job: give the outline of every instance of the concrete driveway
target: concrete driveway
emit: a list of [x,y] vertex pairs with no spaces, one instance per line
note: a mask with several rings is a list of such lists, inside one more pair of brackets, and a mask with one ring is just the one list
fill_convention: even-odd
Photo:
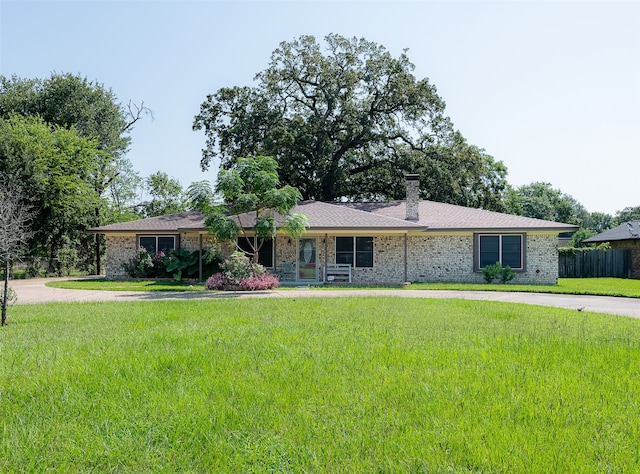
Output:
[[27,280],[11,280],[10,285],[18,295],[18,304],[30,304],[54,302],[132,301],[145,300],[149,301],[162,300],[217,299],[240,298],[287,298],[320,297],[383,296],[427,298],[482,300],[539,305],[603,313],[640,318],[640,298],[630,298],[532,293],[476,291],[420,290],[334,290],[293,289],[252,292],[134,292],[83,290],[72,290],[53,288],[45,286],[52,279],[29,279]]

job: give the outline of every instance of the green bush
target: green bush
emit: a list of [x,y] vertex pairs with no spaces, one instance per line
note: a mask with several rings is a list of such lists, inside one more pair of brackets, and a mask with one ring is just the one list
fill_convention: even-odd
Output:
[[492,265],[487,265],[484,267],[482,269],[483,276],[486,283],[490,283],[499,276],[502,271],[502,266],[499,261]]
[[145,248],[141,247],[133,258],[123,264],[123,268],[128,275],[133,278],[147,278],[155,276],[154,263],[152,258]]
[[510,266],[506,266],[501,269],[500,277],[501,281],[503,284],[514,279],[516,275],[516,273],[512,270]]
[[265,268],[259,264],[253,264],[249,258],[242,252],[235,252],[225,260],[222,266],[224,276],[230,284],[239,285],[241,281],[245,280],[251,277],[258,277],[265,273]]
[[517,274],[512,270],[510,266],[502,266],[501,262],[497,262],[492,265],[488,265],[482,268],[482,271],[485,282],[489,284],[493,282],[496,278],[500,277],[500,283],[505,283],[514,279]]
[[[158,252],[154,255],[150,254],[146,249],[140,248],[134,258],[123,264],[126,274],[133,278],[163,278],[170,275],[176,280],[180,280],[183,278],[197,278],[200,267],[199,260],[199,250],[191,251],[183,249],[178,249],[172,250],[165,254],[164,252]],[[203,264],[203,276],[210,275],[218,271],[220,263],[219,250],[216,248],[209,248],[203,254],[202,264]]]

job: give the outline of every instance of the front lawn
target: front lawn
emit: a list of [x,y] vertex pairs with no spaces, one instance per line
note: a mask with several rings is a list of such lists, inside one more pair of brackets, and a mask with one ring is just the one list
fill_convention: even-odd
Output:
[[506,291],[552,293],[587,295],[620,296],[640,298],[640,280],[634,279],[606,278],[560,278],[557,285],[520,285],[516,283],[498,284],[477,284],[455,283],[420,283],[412,284],[408,289],[440,290],[498,291]]
[[153,291],[205,291],[204,284],[183,281],[167,280],[108,280],[104,278],[90,278],[92,279],[70,280],[55,280],[47,282],[46,286],[57,288],[87,290],[124,291],[140,291],[144,292]]
[[543,307],[477,301],[382,298],[239,300],[231,298],[214,300],[29,305],[11,307],[9,326],[0,329],[0,472],[635,472],[639,470],[640,417],[640,320]]
[[[598,295],[611,296],[622,296],[640,298],[640,280],[609,278],[587,278],[583,279],[559,279],[558,285],[519,285],[515,283],[501,284],[434,283],[415,283],[407,287],[392,287],[400,291],[404,289],[421,290],[456,290],[479,291],[507,291]],[[94,290],[130,291],[204,291],[204,285],[179,281],[163,280],[115,281],[99,278],[97,279],[69,280],[55,280],[47,282],[47,286],[58,288]],[[370,287],[325,285],[317,287],[313,286],[309,289],[328,290],[341,289],[345,290],[364,289],[375,289],[383,287]],[[282,290],[292,289],[283,285]]]

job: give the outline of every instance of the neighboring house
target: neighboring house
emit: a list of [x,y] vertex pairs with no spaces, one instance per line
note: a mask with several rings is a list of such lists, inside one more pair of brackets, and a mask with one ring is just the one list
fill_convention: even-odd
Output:
[[621,225],[585,240],[584,243],[594,243],[599,244],[608,241],[612,249],[630,250],[631,256],[631,273],[630,277],[636,279],[640,279],[640,220],[634,220]]
[[[362,284],[374,284],[439,281],[464,282],[483,282],[481,268],[497,261],[510,266],[517,274],[515,281],[521,283],[556,284],[558,275],[558,233],[578,230],[577,226],[429,201],[419,201],[418,175],[407,175],[407,201],[360,203],[329,203],[303,200],[292,212],[307,215],[309,227],[302,237],[294,239],[279,233],[274,241],[265,242],[259,252],[260,263],[276,271],[293,268],[293,280],[300,282],[317,282],[343,279]],[[123,264],[133,258],[139,246],[151,251],[180,248],[200,251],[215,242],[204,225],[203,216],[195,211],[103,226],[91,230],[106,235],[106,278],[125,277]],[[251,226],[251,214],[238,216],[246,226]],[[249,235],[239,239],[237,246],[247,249],[246,238],[254,238]],[[235,249],[228,245],[224,250],[229,253]]]

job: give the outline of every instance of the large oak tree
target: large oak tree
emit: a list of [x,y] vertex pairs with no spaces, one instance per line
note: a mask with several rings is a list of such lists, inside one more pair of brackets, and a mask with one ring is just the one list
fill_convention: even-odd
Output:
[[417,79],[413,74],[414,67],[405,52],[395,58],[382,46],[365,40],[330,34],[321,46],[313,36],[303,36],[291,42],[283,42],[272,54],[269,66],[257,75],[255,86],[222,88],[207,97],[194,121],[194,130],[204,130],[207,140],[201,162],[202,169],[206,170],[213,160],[219,160],[223,169],[229,169],[240,156],[272,155],[278,162],[281,182],[297,187],[305,198],[329,201],[344,199],[387,199],[404,197],[403,177],[404,173],[421,173],[422,197],[455,203],[502,210],[502,194],[506,185],[504,164],[495,161],[480,149],[467,143],[445,114],[445,104],[427,78]]

